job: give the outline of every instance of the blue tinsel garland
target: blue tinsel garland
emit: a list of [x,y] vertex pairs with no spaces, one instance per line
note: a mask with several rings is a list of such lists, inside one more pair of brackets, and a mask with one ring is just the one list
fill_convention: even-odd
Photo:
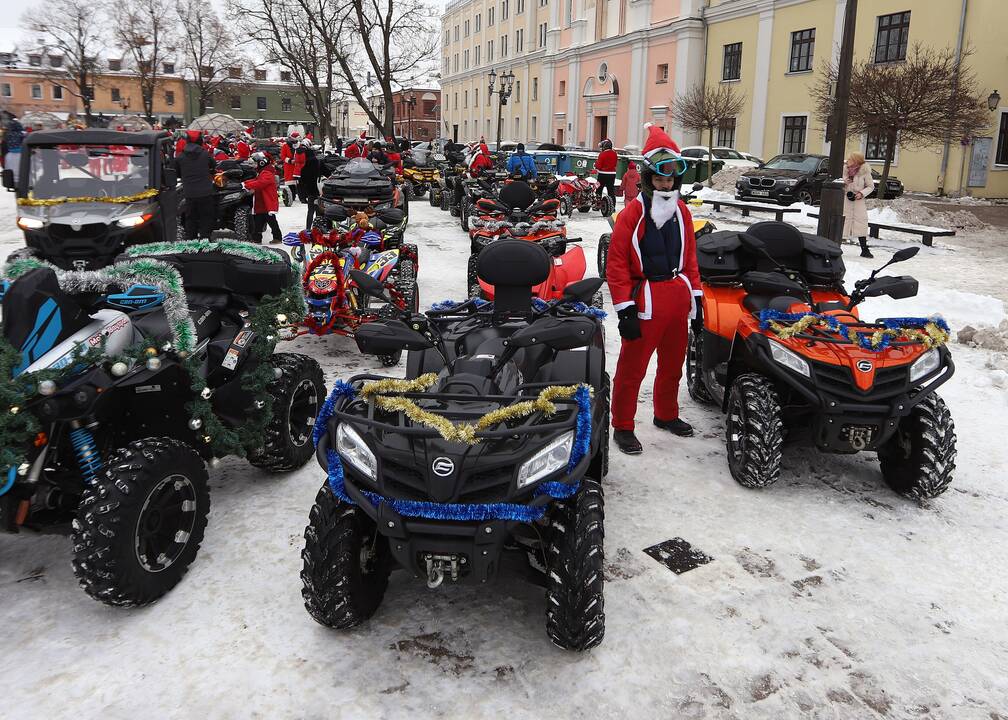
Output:
[[[581,302],[576,302],[567,306],[575,311],[603,320],[607,317],[607,313],[601,309]],[[464,303],[446,299],[431,305],[431,311],[445,311],[455,309]],[[533,296],[532,301],[532,308],[537,312],[541,312],[545,310],[547,306],[546,302],[539,298]],[[479,298],[475,298],[476,306],[482,308],[493,303]]]
[[[472,521],[503,520],[525,522],[534,522],[545,514],[546,508],[513,503],[484,503],[474,504],[440,503],[391,499],[363,489],[362,494],[376,506],[385,503],[402,516],[439,520]],[[573,396],[578,404],[575,437],[567,470],[568,475],[590,450],[591,434],[591,398],[589,389],[582,385]],[[353,397],[356,393],[352,386],[342,381],[337,381],[330,396],[322,406],[313,431],[313,438],[316,446],[325,432],[337,401],[344,397]],[[334,495],[345,503],[356,504],[345,492],[343,465],[338,452],[330,447],[327,451],[328,470],[327,481]],[[581,484],[552,481],[540,484],[535,493],[536,497],[546,494],[557,499],[565,499],[574,495]]]
[[[809,315],[816,317],[819,323],[825,325],[833,332],[847,338],[847,331],[854,328],[842,322],[834,316],[814,313],[787,313],[772,309],[765,309],[760,311],[759,318],[760,329],[765,331],[770,329],[770,322],[796,322]],[[880,318],[875,322],[888,329],[896,329],[903,328],[922,329],[929,323],[933,323],[944,332],[951,332],[947,323],[940,315],[928,318],[913,317],[891,318]],[[860,348],[868,351],[877,352],[884,351],[890,346],[892,339],[889,335],[883,336],[877,346],[873,346],[871,340],[872,332],[854,331]]]

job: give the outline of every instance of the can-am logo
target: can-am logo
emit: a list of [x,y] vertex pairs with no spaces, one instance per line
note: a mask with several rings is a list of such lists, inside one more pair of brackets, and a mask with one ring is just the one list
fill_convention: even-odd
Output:
[[871,361],[865,360],[861,360],[857,362],[856,366],[858,370],[865,373],[869,372],[873,369],[873,365]]
[[434,474],[440,477],[446,477],[450,475],[454,472],[455,468],[454,462],[449,458],[441,456],[435,459],[432,463],[431,467]]

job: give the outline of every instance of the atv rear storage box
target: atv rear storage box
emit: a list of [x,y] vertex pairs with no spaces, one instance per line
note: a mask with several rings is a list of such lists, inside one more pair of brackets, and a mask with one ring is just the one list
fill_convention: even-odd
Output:
[[134,259],[145,257],[169,263],[177,268],[187,291],[196,290],[225,291],[232,294],[261,299],[266,296],[281,294],[295,282],[295,274],[284,252],[270,248],[251,247],[252,253],[264,252],[275,256],[274,262],[218,252],[180,252],[161,254],[143,252],[143,247],[119,260]]
[[701,278],[706,282],[717,284],[740,282],[744,273],[755,268],[755,263],[743,247],[737,231],[716,231],[696,239],[698,265]]
[[322,196],[328,200],[366,202],[390,202],[393,198],[394,187],[390,177],[382,172],[367,160],[352,160],[341,167],[325,180],[322,186]]
[[842,281],[845,274],[845,267],[840,246],[827,238],[807,233],[802,233],[805,248],[803,274],[810,285],[832,286]]
[[[753,226],[760,232],[757,236],[767,244],[767,250],[782,266],[800,271],[811,286],[833,286],[843,280],[845,271],[841,248],[827,238],[808,233],[798,233],[792,237],[779,237],[768,232],[776,223],[760,223]],[[746,272],[754,270],[773,270],[767,258],[744,247],[739,232],[726,230],[714,232],[697,238],[697,256],[699,272],[704,282],[716,285],[739,283]],[[801,244],[797,243],[797,234],[801,235]]]

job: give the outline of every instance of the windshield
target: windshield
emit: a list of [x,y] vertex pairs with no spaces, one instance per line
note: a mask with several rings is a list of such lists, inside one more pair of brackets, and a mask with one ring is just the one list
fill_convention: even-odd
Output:
[[150,147],[115,145],[60,145],[51,147],[33,147],[31,151],[30,180],[29,190],[35,198],[44,199],[67,197],[121,197],[136,194],[149,188],[150,168]]
[[764,167],[770,169],[774,169],[791,170],[808,173],[814,172],[820,163],[821,158],[814,156],[777,156],[766,163]]
[[714,148],[713,151],[714,156],[719,159],[724,159],[743,160],[744,158],[737,152],[731,149],[719,148]]

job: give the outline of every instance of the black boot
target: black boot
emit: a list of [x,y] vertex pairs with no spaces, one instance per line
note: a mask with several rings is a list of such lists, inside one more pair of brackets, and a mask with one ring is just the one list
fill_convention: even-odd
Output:
[[636,437],[633,431],[619,430],[615,430],[612,437],[618,448],[621,452],[631,455],[642,454],[642,447],[639,441]]
[[655,417],[653,420],[654,424],[661,429],[669,431],[678,436],[683,437],[691,437],[694,433],[693,427],[689,424],[680,418],[668,421]]
[[858,237],[861,249],[860,256],[866,258],[874,258],[868,247],[866,237]]

